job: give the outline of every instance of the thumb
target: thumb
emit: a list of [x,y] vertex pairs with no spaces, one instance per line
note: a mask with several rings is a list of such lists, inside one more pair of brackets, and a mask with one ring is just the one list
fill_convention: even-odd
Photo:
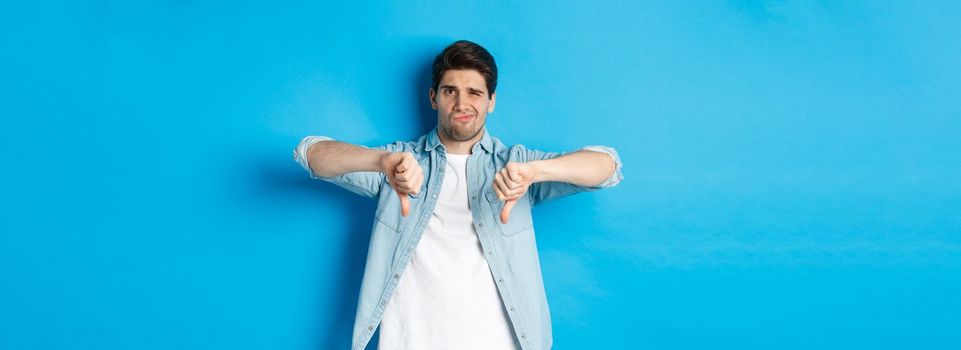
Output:
[[500,214],[500,219],[503,224],[507,224],[510,212],[516,203],[516,199],[512,199],[514,200],[510,200],[506,201],[504,205]]
[[408,196],[406,193],[402,193],[398,191],[397,193],[399,197],[401,205],[401,214],[404,218],[405,217],[409,214],[410,208],[410,204]]

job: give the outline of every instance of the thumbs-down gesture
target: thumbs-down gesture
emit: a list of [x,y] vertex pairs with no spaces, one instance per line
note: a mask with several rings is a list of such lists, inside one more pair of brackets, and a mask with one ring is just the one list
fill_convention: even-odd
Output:
[[410,208],[410,202],[407,194],[416,194],[421,188],[424,178],[422,169],[411,152],[392,152],[382,155],[379,163],[388,182],[395,191],[399,197],[401,205],[401,214],[405,217],[409,214]]
[[527,191],[530,185],[533,183],[538,171],[536,167],[528,163],[523,163],[509,162],[495,174],[494,189],[499,199],[505,202],[500,215],[501,222],[505,224],[507,223],[511,211],[516,203],[517,199],[521,198]]

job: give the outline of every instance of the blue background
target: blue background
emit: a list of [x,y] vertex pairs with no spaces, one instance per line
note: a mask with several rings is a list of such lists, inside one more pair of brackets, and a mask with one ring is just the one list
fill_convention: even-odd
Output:
[[367,145],[414,139],[434,126],[436,116],[427,103],[430,59],[447,44],[462,37],[483,44],[495,55],[501,72],[497,110],[487,119],[490,132],[508,143],[561,152],[596,143],[618,148],[626,178],[617,188],[550,201],[534,212],[557,349],[961,348],[961,31],[959,2],[873,2],[755,1],[523,4],[515,2],[428,3],[419,1],[321,4],[309,2],[89,1],[58,3],[13,0],[0,3],[0,98],[2,171],[0,225],[0,349],[334,349],[348,346],[375,203],[308,176],[290,157],[299,138],[313,133]]

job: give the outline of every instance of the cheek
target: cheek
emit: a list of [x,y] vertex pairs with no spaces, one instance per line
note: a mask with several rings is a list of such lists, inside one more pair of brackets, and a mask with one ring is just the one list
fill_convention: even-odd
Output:
[[473,106],[473,107],[477,112],[482,113],[486,113],[488,109],[488,104],[485,102],[478,102],[471,105]]

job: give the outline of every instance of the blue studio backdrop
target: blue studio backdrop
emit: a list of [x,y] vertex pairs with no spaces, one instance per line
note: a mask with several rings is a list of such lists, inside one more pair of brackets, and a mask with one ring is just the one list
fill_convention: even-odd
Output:
[[958,2],[793,1],[607,2],[395,2],[25,1],[0,2],[0,158],[0,349],[343,349],[348,347],[375,203],[308,176],[290,157],[301,136],[324,135],[368,146],[413,139],[433,128],[436,116],[427,101],[431,58],[452,40],[469,39],[488,47],[499,63],[498,103],[487,128],[506,143],[565,152],[590,144],[610,145],[620,151],[625,179],[618,187],[549,202],[533,210],[543,272],[552,313],[555,349],[961,349],[961,55]]

